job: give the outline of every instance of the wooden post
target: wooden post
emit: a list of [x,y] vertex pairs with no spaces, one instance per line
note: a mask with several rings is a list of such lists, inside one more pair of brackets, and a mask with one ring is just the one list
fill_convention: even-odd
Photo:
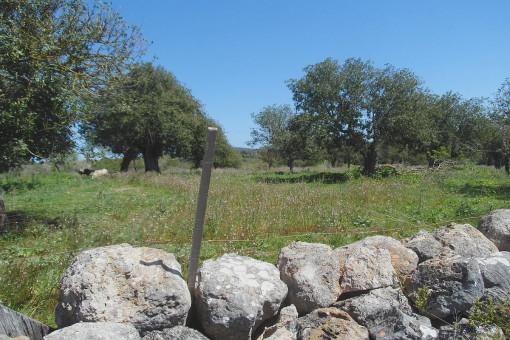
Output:
[[202,164],[202,170],[200,186],[197,207],[194,230],[193,233],[192,245],[189,268],[188,275],[188,286],[192,299],[194,296],[195,284],[199,260],[204,225],[207,203],[211,175],[216,141],[218,130],[217,128],[208,127],[205,152]]

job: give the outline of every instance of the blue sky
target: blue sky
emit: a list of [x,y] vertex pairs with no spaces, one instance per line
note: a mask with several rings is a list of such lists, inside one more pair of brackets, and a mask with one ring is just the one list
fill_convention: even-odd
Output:
[[377,67],[388,63],[398,68],[408,68],[421,78],[433,93],[442,94],[448,91],[458,92],[466,98],[477,97],[491,97],[510,74],[510,0],[471,1],[425,0],[349,1],[317,0],[313,1],[289,0],[180,0],[113,0],[112,5],[129,23],[141,26],[144,37],[152,42],[146,60],[157,55],[155,63],[174,73],[203,105],[207,114],[223,127],[232,146],[245,147],[254,126],[250,113],[258,112],[265,106],[275,104],[293,104],[292,96],[285,83],[289,79],[302,77],[304,67],[324,60],[329,57],[342,61],[351,57],[372,60]]

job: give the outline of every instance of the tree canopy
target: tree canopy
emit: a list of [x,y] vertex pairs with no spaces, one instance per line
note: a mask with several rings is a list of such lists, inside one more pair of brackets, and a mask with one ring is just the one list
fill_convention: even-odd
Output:
[[421,87],[421,81],[407,69],[399,70],[390,65],[380,69],[374,67],[371,62],[358,59],[348,59],[341,66],[337,60],[329,59],[305,68],[305,76],[300,79],[292,79],[287,82],[292,92],[296,107],[302,116],[308,116],[312,126],[311,130],[319,144],[326,150],[332,160],[341,148],[352,148],[361,152],[364,159],[364,172],[372,175],[375,171],[378,148],[411,143],[416,138],[414,129],[419,121],[418,107],[424,91]]
[[102,1],[89,6],[85,0],[0,0],[0,171],[4,171],[31,158],[45,158],[57,153],[67,152],[73,147],[72,126],[81,119],[81,95],[87,91],[94,91],[108,83],[123,71],[126,66],[142,54],[145,45],[138,28],[125,23],[120,15]]
[[[125,156],[121,170],[126,170],[130,160],[142,153],[146,171],[160,171],[158,159],[164,154],[192,161],[195,167],[199,167],[205,144],[205,135],[208,125],[216,126],[204,113],[199,102],[194,98],[189,90],[180,84],[173,74],[161,67],[156,67],[151,63],[133,64],[129,71],[118,81],[98,90],[88,106],[90,118],[82,124],[81,131],[92,144],[110,148],[113,152]],[[232,151],[221,132],[218,139],[218,149],[221,155],[231,157]],[[217,162],[226,162],[226,158],[218,157]]]

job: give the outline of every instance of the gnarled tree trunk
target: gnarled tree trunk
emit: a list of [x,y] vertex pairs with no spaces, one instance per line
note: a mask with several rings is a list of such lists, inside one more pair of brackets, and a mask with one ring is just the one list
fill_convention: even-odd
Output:
[[129,151],[124,153],[120,171],[123,172],[127,172],[129,168],[130,163],[137,157],[138,153],[137,151],[130,151],[132,150]]
[[365,155],[364,156],[364,163],[363,174],[368,176],[372,176],[374,175],[376,171],[377,155],[376,147],[374,143],[371,143]]
[[160,152],[158,152],[157,148],[151,145],[147,145],[143,153],[142,152],[145,166],[145,172],[149,172],[156,171],[154,172],[160,173],[160,171],[158,161],[159,155],[160,157]]

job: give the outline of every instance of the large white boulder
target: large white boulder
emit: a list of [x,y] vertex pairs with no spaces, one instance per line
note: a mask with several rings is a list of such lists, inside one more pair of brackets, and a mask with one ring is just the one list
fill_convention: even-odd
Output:
[[195,292],[195,304],[198,316],[206,334],[211,338],[219,340],[228,339],[250,339],[252,332],[266,320],[276,315],[287,294],[287,286],[279,278],[279,273],[274,265],[247,257],[234,254],[226,254],[216,260],[206,260],[199,269]]
[[127,244],[122,244],[86,250],[76,257],[61,279],[60,295],[56,311],[56,322],[59,327],[65,327],[80,322],[110,322],[131,323],[142,333],[150,330],[168,328],[178,325],[184,325],[191,303],[190,293],[181,275],[181,267],[173,255],[158,249],[146,248],[134,248]]

